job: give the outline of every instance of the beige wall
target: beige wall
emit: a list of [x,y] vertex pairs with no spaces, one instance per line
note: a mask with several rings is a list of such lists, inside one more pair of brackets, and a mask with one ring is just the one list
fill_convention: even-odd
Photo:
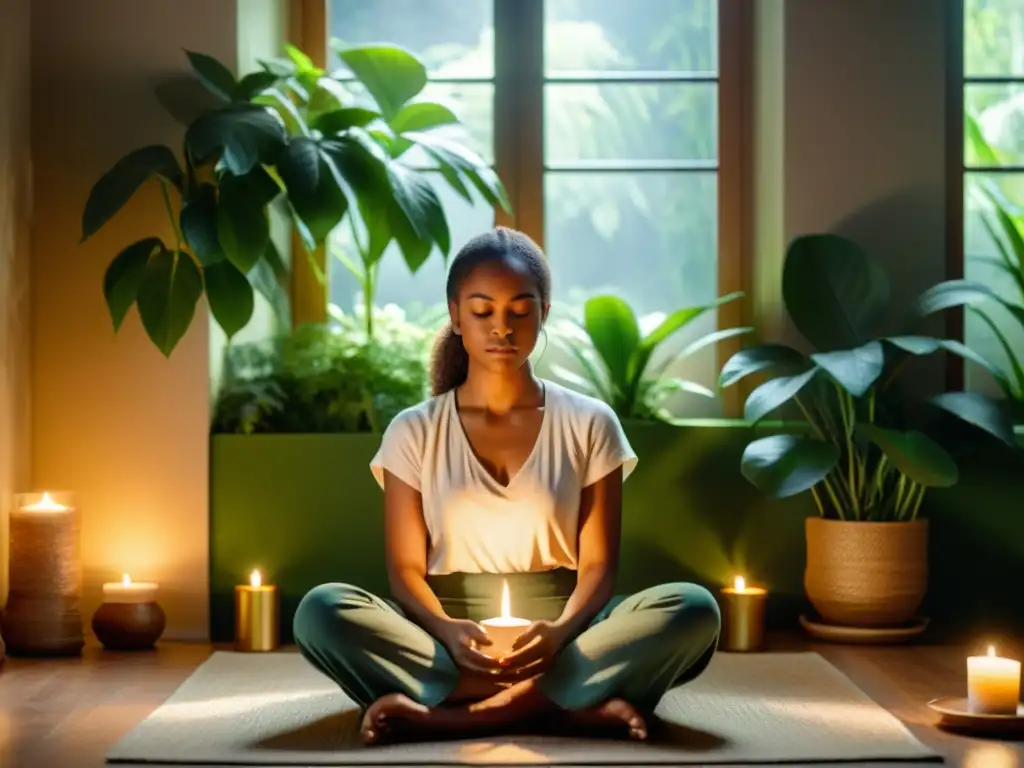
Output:
[[31,186],[29,95],[29,0],[0,0],[0,114],[0,607],[6,602],[8,583],[8,560],[7,517],[13,494],[26,487],[30,477],[30,400],[29,225]]
[[945,53],[946,31],[944,2],[926,0],[759,0],[759,71],[758,247],[761,306],[778,305],[781,254],[790,238],[809,232],[834,231],[851,236],[884,261],[894,285],[894,314],[898,317],[917,293],[945,277],[946,250],[945,237]]
[[77,492],[83,518],[84,612],[88,618],[97,605],[102,582],[129,571],[134,578],[159,581],[168,618],[167,637],[204,637],[207,629],[208,539],[208,326],[205,306],[169,361],[146,338],[134,309],[116,337],[102,295],[103,271],[122,247],[145,235],[172,236],[156,186],[151,184],[86,245],[78,246],[82,209],[93,182],[127,151],[154,141],[180,148],[182,128],[168,117],[154,97],[153,88],[162,78],[188,68],[181,48],[204,51],[231,63],[237,56],[236,0],[187,0],[144,2],[133,0],[34,0],[32,34],[32,133],[35,174],[35,205],[32,234],[33,404],[33,479],[37,488],[67,488]]

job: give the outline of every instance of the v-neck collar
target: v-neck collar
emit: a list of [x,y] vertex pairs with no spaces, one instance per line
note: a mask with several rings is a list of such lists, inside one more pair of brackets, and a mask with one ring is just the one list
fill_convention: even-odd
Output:
[[464,449],[468,455],[474,470],[485,478],[488,485],[504,493],[509,492],[528,468],[539,451],[541,443],[544,438],[550,417],[551,405],[550,388],[547,382],[542,380],[543,411],[541,424],[531,450],[520,467],[509,479],[507,485],[499,482],[483,464],[473,447],[462,421],[458,406],[456,388],[449,391],[449,406],[450,418],[455,421],[455,426]]

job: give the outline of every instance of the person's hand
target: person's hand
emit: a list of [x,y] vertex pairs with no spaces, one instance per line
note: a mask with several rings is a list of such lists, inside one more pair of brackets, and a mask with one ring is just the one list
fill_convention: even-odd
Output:
[[456,619],[445,619],[436,628],[435,632],[439,641],[445,646],[457,666],[463,670],[484,673],[494,673],[500,669],[498,660],[478,650],[477,646],[487,646],[493,643],[482,626],[470,620]]
[[500,659],[501,668],[514,674],[534,673],[545,668],[569,640],[569,633],[565,626],[556,622],[541,620],[532,623],[515,641],[511,653]]

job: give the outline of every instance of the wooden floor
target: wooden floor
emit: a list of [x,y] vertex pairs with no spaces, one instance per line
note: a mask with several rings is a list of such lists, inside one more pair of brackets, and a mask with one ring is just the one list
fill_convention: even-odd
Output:
[[[57,660],[9,658],[0,670],[0,768],[100,768],[107,749],[161,703],[213,650],[213,646],[201,644],[162,643],[157,651],[141,654],[112,654],[90,645],[81,658]],[[946,764],[976,768],[1024,768],[1024,741],[1017,743],[951,735],[934,728],[935,718],[925,702],[942,695],[961,695],[965,689],[965,649],[954,646],[867,647],[816,645],[794,637],[773,638],[769,650],[809,649],[818,651],[857,683],[866,693],[904,722],[922,740],[946,756]]]

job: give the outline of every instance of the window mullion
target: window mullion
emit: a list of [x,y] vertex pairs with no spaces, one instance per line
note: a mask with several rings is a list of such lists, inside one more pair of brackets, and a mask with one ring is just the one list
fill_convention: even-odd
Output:
[[494,0],[495,67],[494,118],[495,155],[497,171],[507,188],[514,215],[510,218],[498,208],[496,222],[513,226],[527,234],[543,247],[544,235],[544,13],[543,0]]

